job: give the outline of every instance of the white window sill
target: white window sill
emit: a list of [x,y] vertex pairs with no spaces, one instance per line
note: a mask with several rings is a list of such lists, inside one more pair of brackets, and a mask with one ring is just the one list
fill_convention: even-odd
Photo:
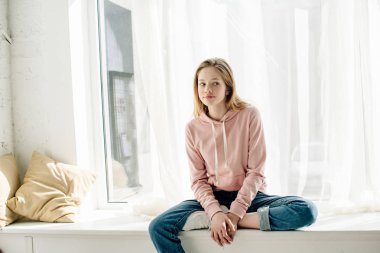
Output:
[[53,223],[33,221],[18,221],[3,228],[2,228],[0,233],[13,234],[29,234],[33,235],[42,234],[67,234],[74,235],[72,234],[81,235],[126,235],[130,234],[137,235],[148,235],[148,231],[149,220],[134,215],[129,211],[100,210],[96,210],[85,214],[86,215],[81,215],[75,223]]
[[[108,234],[116,234],[125,235],[129,234],[138,235],[148,235],[149,220],[145,218],[134,215],[129,211],[97,210],[81,216],[77,222],[73,223],[51,223],[31,221],[19,221],[12,224],[1,229],[0,233],[13,234],[21,233],[22,234],[91,234],[95,235]],[[371,231],[380,232],[380,212],[374,212],[372,213],[362,213],[322,217],[318,217],[317,222],[310,227],[305,228],[300,231],[311,232],[328,232]],[[194,235],[202,234],[208,230],[192,231]],[[254,230],[241,230],[241,234],[250,233],[254,232]]]
[[[71,252],[75,253],[126,252],[139,252],[154,253],[155,251],[148,234],[149,221],[133,215],[129,212],[123,211],[94,211],[75,223],[16,222],[0,230],[0,242],[3,252],[12,253],[24,252],[29,253],[46,253],[54,251],[58,253]],[[180,233],[180,238],[186,252],[208,253],[213,252],[217,253],[248,252],[254,248],[256,252],[286,252],[299,253],[303,252],[316,253],[333,253],[340,252],[355,253],[359,252],[370,253],[378,253],[380,248],[380,212],[378,213],[366,213],[347,215],[341,215],[333,217],[320,217],[314,225],[301,231],[264,232],[257,230],[243,229],[239,230],[232,245],[221,248],[212,241],[208,230],[199,230]]]

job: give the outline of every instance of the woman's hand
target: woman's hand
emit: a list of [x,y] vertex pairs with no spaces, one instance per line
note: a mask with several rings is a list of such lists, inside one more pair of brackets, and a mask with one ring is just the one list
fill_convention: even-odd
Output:
[[227,215],[228,217],[231,221],[234,227],[234,229],[227,229],[227,231],[228,235],[231,237],[232,241],[236,233],[237,229],[237,225],[240,219],[238,216],[232,213],[228,213]]
[[227,214],[225,214],[222,212],[218,212],[212,217],[211,224],[211,236],[214,241],[220,246],[222,246],[226,244],[230,244],[232,241],[232,239],[227,231],[233,231],[233,234],[235,234],[236,230],[235,226]]

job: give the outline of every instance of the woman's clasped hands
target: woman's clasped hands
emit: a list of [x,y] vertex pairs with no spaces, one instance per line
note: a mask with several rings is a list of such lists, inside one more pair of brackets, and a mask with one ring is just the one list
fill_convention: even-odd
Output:
[[220,246],[224,246],[226,244],[231,244],[236,233],[237,229],[237,224],[239,220],[239,217],[231,213],[226,214],[222,212],[216,212],[218,213],[214,214],[211,220],[211,236],[214,241]]

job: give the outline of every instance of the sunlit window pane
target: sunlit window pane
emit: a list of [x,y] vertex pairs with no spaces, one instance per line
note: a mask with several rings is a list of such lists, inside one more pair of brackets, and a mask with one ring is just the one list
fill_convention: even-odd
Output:
[[108,202],[127,202],[128,198],[143,191],[149,190],[151,183],[148,179],[140,176],[149,173],[146,168],[150,168],[149,163],[150,159],[149,152],[150,151],[149,118],[146,108],[141,106],[144,102],[138,92],[137,85],[134,80],[134,72],[132,28],[132,11],[125,6],[116,2],[104,0],[99,2],[100,30],[102,63],[103,82],[102,87],[103,111],[106,164]]

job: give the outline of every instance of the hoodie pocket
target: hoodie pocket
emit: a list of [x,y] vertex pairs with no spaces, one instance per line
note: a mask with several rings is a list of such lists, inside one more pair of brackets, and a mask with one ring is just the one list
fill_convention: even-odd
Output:
[[218,178],[218,182],[217,187],[220,189],[227,191],[235,191],[240,190],[240,189],[242,186],[245,178],[245,174],[240,174],[238,175],[233,176],[229,175],[219,176]]

